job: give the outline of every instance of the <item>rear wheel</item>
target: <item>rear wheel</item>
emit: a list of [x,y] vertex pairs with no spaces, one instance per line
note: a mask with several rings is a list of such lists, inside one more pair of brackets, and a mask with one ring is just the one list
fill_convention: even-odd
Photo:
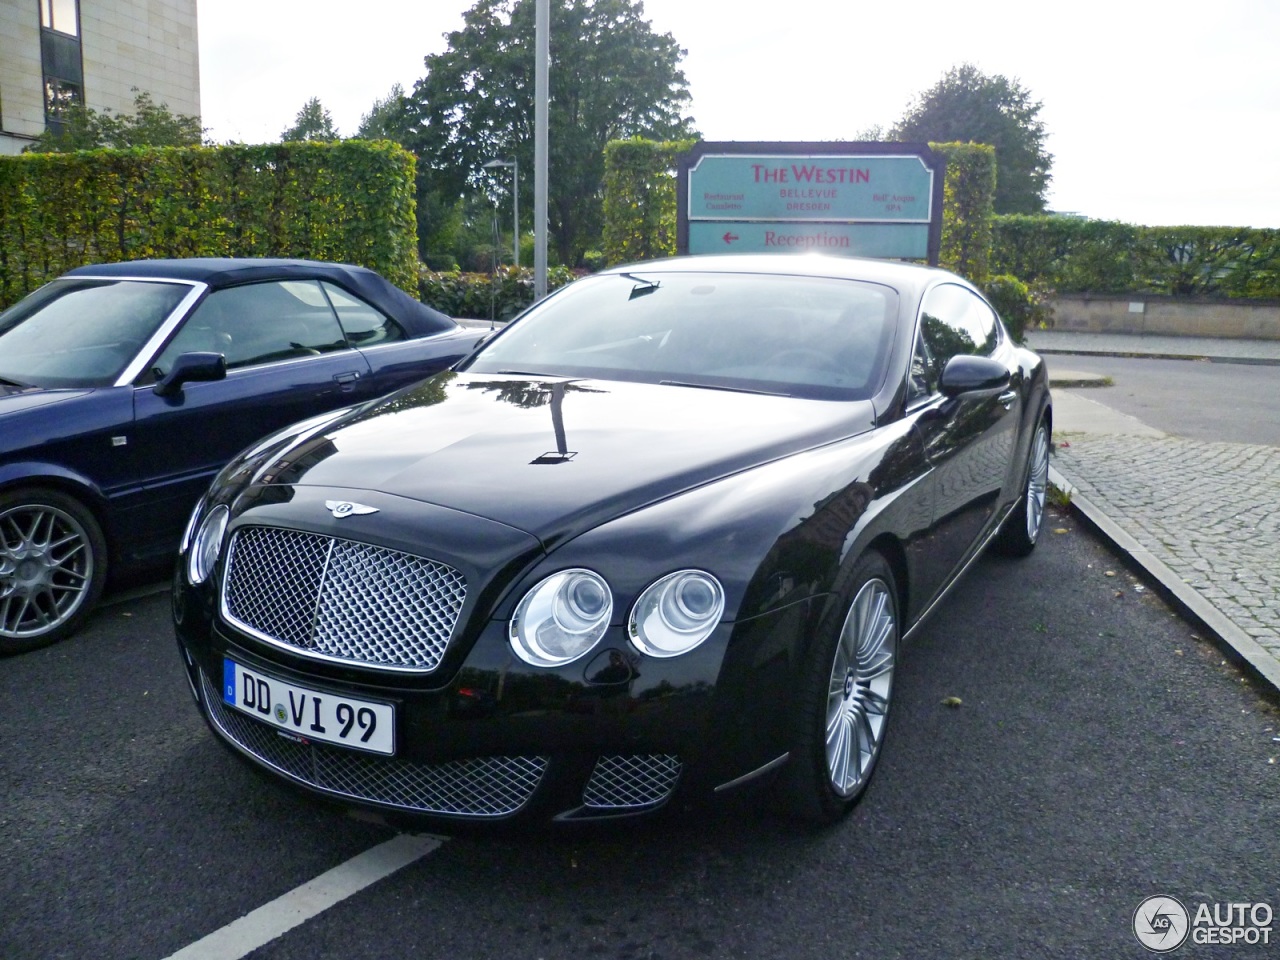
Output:
[[102,532],[93,515],[75,499],[53,490],[27,489],[0,494],[0,655],[28,651],[61,640],[78,629],[96,602],[106,579],[106,547]]
[[804,819],[829,824],[846,814],[862,795],[872,775],[883,746],[890,707],[899,638],[897,595],[892,571],[880,553],[869,553],[858,561],[836,619],[810,651],[802,681],[793,752],[782,785],[786,810]]
[[1032,439],[1027,468],[1027,478],[1021,498],[1017,506],[1007,518],[995,542],[997,549],[1007,555],[1019,557],[1029,555],[1035,547],[1043,525],[1048,487],[1048,474],[1050,442],[1048,421],[1042,418]]

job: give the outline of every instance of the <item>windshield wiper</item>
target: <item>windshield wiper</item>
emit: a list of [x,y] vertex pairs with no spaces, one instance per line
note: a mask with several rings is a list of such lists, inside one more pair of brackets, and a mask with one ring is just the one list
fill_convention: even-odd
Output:
[[0,377],[0,384],[19,387],[27,387],[31,385],[23,383],[3,377]]
[[658,290],[661,285],[659,281],[642,278],[629,273],[624,273],[619,276],[632,281],[635,285],[632,289],[627,300],[632,300],[645,295],[650,294]]
[[677,381],[673,380],[661,380],[660,385],[674,386],[731,392],[735,392],[780,397],[792,397],[789,393],[731,386]]

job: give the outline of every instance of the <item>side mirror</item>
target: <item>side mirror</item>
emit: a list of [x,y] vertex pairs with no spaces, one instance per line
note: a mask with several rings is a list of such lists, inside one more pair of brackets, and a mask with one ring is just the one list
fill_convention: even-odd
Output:
[[939,386],[942,394],[951,399],[964,395],[994,394],[1006,390],[1011,383],[1011,373],[1004,364],[987,357],[964,355],[955,355],[947,362],[942,373]]
[[179,355],[168,374],[158,381],[153,388],[154,393],[162,397],[168,397],[178,394],[185,382],[200,381],[215,381],[225,379],[227,370],[225,356],[219,353],[205,352],[192,352]]

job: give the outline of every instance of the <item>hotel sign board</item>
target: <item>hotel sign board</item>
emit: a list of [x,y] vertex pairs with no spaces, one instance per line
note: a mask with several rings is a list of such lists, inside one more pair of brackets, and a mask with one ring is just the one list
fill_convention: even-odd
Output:
[[680,253],[785,252],[807,251],[841,255],[924,260],[936,265],[940,246],[944,159],[926,145],[906,143],[774,143],[700,142],[678,159],[678,247]]

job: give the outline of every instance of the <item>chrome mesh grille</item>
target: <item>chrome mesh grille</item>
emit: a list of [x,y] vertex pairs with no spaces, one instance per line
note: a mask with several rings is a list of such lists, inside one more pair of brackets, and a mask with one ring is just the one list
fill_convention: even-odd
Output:
[[514,813],[528,801],[542,780],[548,762],[546,757],[485,757],[431,764],[356,752],[326,745],[301,743],[280,735],[274,728],[226,706],[206,676],[201,672],[203,699],[215,729],[259,761],[293,779],[336,794],[424,813],[496,818]]
[[675,755],[622,755],[599,757],[584,791],[582,800],[587,807],[603,809],[632,808],[649,806],[664,801],[672,791],[680,775],[683,763]]
[[224,610],[229,619],[242,628],[308,654],[370,664],[430,671],[439,665],[466,596],[466,580],[455,568],[435,561],[368,544],[278,528],[248,527],[236,531],[230,543],[224,586]]

